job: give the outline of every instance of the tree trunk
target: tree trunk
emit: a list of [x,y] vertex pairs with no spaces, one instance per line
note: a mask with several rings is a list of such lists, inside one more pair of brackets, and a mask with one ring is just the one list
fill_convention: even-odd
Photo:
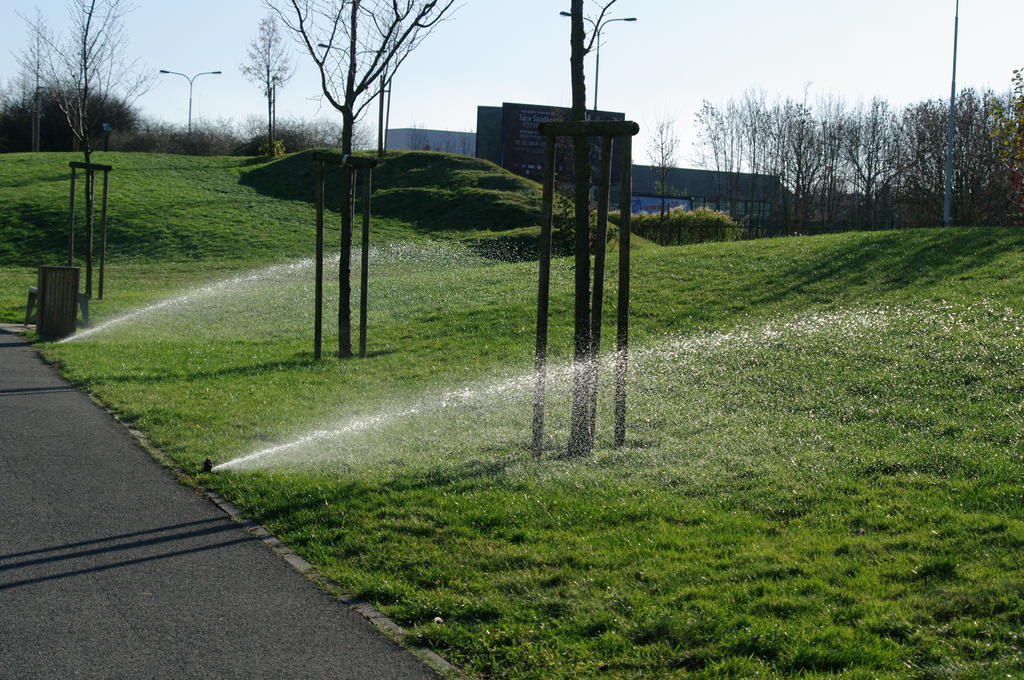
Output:
[[267,91],[268,93],[267,99],[268,105],[268,153],[272,153],[273,151],[272,147],[274,139],[274,117],[273,113],[274,92],[271,86]]
[[[570,433],[567,455],[575,457],[587,456],[592,452],[594,435],[589,414],[594,386],[590,380],[592,356],[590,295],[590,255],[589,194],[591,174],[588,139],[577,136],[574,140],[575,192],[575,314],[573,384]],[[572,119],[579,122],[586,119],[586,93],[584,73],[585,39],[583,16],[583,0],[571,0],[571,43]]]
[[[351,338],[351,256],[354,201],[354,170],[348,166],[340,168],[341,190],[341,223],[339,269],[339,308],[338,312],[339,358],[353,358]],[[349,108],[343,112],[342,153],[346,155],[352,154],[352,144],[353,116]]]

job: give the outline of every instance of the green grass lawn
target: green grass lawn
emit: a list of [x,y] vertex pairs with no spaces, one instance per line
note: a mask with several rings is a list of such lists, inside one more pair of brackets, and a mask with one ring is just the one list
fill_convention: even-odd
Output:
[[[114,152],[99,154],[95,160],[110,166],[108,255],[114,260],[183,261],[202,259],[263,260],[285,257],[307,257],[312,254],[314,177],[310,151],[272,160],[232,157],[206,157]],[[425,232],[457,235],[470,230],[492,237],[504,231],[535,226],[539,221],[540,186],[481,160],[441,153],[391,152],[375,173],[374,238],[411,237]],[[70,160],[81,160],[79,153],[48,153],[44,154],[4,154],[0,162],[0,223],[5,231],[0,239],[0,265],[63,264],[67,254]],[[85,210],[82,188],[84,175],[79,171],[76,205],[76,264],[84,264]],[[325,196],[329,208],[338,209],[337,170],[327,172]],[[339,218],[336,213],[327,217],[328,239],[336,242]],[[101,184],[97,182],[95,209],[98,245]]]
[[[71,342],[40,346],[71,380],[98,396],[205,485],[228,497],[347,591],[368,599],[416,637],[477,677],[498,678],[967,678],[1024,677],[1024,496],[1021,436],[1024,413],[1024,305],[1020,280],[1024,234],[1010,229],[936,229],[643,249],[634,258],[630,416],[626,448],[610,447],[608,372],[604,372],[597,452],[588,460],[565,460],[567,389],[563,368],[571,345],[571,262],[559,259],[554,267],[548,452],[539,460],[528,454],[536,263],[491,260],[458,243],[394,239],[371,252],[369,358],[311,361],[311,267],[289,256],[166,262],[124,261],[112,265],[108,299],[93,305],[98,324],[147,305],[164,305]],[[16,293],[29,269],[0,269],[5,314],[17,312]],[[210,475],[200,472],[204,458],[221,463],[276,447],[279,452]],[[614,318],[614,295],[608,290],[606,318]]]

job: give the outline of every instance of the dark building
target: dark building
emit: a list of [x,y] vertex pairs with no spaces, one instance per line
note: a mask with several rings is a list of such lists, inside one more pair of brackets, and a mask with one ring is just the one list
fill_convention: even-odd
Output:
[[[782,189],[777,176],[746,173],[729,173],[710,170],[674,168],[669,170],[665,188],[666,204],[667,208],[680,207],[688,210],[706,208],[727,212],[735,218],[765,218],[770,216],[771,207],[778,199]],[[660,212],[662,193],[659,186],[661,179],[658,169],[647,165],[633,165],[633,212]]]
[[[544,141],[538,130],[540,123],[567,121],[571,119],[571,108],[511,103],[505,103],[500,107],[478,106],[476,156],[489,160],[512,172],[538,181],[542,180],[542,170],[544,155]],[[619,112],[587,111],[588,120],[625,120],[625,114]],[[568,153],[559,153],[559,174],[564,177],[571,177],[571,161]]]

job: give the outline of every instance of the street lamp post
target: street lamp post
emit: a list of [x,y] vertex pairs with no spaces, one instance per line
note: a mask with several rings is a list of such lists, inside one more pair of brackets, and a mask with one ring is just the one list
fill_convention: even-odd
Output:
[[949,113],[947,124],[947,144],[946,155],[943,212],[943,225],[948,228],[952,222],[951,210],[954,154],[953,148],[956,130],[956,77],[959,10],[959,0],[957,0],[956,5],[954,25],[953,58],[951,91]]
[[[594,94],[594,104],[593,109],[596,114],[598,107],[598,96],[601,40],[601,32],[607,24],[618,21],[629,22],[637,22],[637,17],[615,18],[609,18],[597,23],[584,16],[584,20],[591,24],[594,30],[596,48],[595,71]],[[562,11],[560,16],[570,17],[572,16],[570,12]]]
[[196,78],[202,75],[218,75],[222,73],[222,71],[217,71],[201,72],[196,74],[191,77],[183,73],[161,69],[158,73],[165,74],[179,75],[187,79],[189,83],[189,96],[188,119],[188,133],[191,134],[192,106],[192,102],[193,84]]

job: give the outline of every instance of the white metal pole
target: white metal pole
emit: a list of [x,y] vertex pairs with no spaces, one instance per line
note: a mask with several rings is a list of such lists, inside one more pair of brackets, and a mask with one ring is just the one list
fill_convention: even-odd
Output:
[[954,28],[953,59],[953,65],[947,137],[943,215],[943,224],[947,227],[951,225],[951,200],[953,176],[953,163],[955,132],[956,110],[956,77],[958,33],[959,0],[956,0],[956,4]]

